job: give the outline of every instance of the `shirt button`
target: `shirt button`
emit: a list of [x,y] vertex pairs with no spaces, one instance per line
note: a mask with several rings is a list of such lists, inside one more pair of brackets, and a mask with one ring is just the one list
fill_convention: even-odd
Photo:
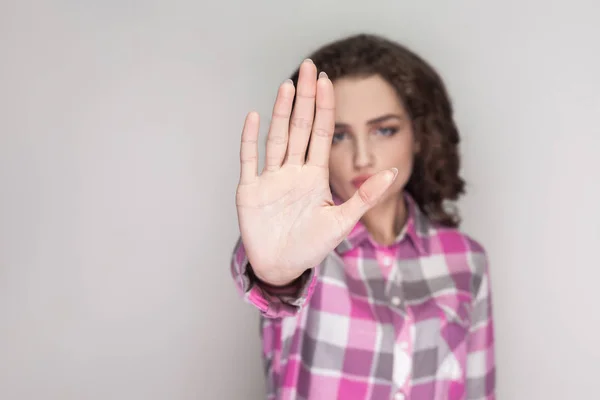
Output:
[[396,306],[400,305],[401,301],[399,297],[395,296],[391,298],[391,300],[392,304]]
[[386,256],[383,258],[383,262],[385,266],[390,266],[392,263],[392,258],[390,256]]
[[404,350],[408,349],[408,343],[406,342],[401,342],[400,344],[400,348]]
[[400,392],[396,393],[396,394],[394,398],[396,400],[403,400],[405,399],[405,395],[401,392]]

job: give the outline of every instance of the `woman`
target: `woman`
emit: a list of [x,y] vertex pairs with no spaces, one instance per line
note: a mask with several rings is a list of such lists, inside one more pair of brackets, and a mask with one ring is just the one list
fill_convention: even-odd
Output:
[[241,174],[236,198],[241,237],[232,256],[231,273],[242,296],[261,311],[261,329],[269,399],[495,399],[495,372],[492,311],[487,256],[481,245],[458,230],[459,216],[448,204],[464,192],[464,181],[459,175],[459,133],[453,120],[451,104],[441,79],[431,66],[405,47],[378,36],[361,34],[328,44],[312,54],[278,90],[268,134],[264,170],[257,174],[259,115],[249,112],[244,125],[241,143]]

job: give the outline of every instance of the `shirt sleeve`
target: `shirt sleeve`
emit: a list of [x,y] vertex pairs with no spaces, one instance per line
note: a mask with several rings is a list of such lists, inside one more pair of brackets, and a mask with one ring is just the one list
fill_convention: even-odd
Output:
[[265,377],[265,382],[266,396],[267,400],[277,400],[277,387],[276,382],[278,382],[280,378],[278,369],[276,364],[280,357],[281,348],[279,339],[281,332],[280,320],[277,320],[269,318],[262,318],[260,326],[260,334],[262,345],[262,355]]
[[309,269],[302,274],[292,285],[284,287],[276,287],[264,284],[255,277],[250,267],[244,247],[241,238],[239,238],[234,249],[231,262],[231,273],[238,291],[245,301],[253,305],[259,309],[262,315],[268,318],[277,318],[295,315],[310,298],[314,290],[315,285],[317,281],[317,267]]
[[474,255],[476,265],[481,273],[480,283],[473,301],[471,323],[468,339],[467,374],[467,399],[472,400],[496,400],[496,386],[495,382],[496,372],[494,348],[494,330],[490,276],[488,268],[488,260],[486,254],[482,252]]

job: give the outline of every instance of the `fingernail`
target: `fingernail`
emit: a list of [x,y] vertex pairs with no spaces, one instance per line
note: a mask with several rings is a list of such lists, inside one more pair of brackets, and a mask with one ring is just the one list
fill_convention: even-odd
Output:
[[319,78],[328,78],[328,75],[323,71],[322,70],[319,74]]
[[304,62],[308,62],[313,63],[312,59],[308,58],[307,57],[304,61]]
[[293,80],[288,78],[288,79],[285,80],[284,83],[289,83],[293,85]]
[[392,180],[391,178],[392,181],[395,180],[398,174],[398,169],[394,167],[395,168],[391,168],[391,172],[393,173]]

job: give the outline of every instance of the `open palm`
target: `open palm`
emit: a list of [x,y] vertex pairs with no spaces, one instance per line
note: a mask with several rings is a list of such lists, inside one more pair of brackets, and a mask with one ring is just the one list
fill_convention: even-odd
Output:
[[241,171],[236,197],[236,201],[241,237],[249,260],[256,275],[264,281],[274,285],[283,285],[293,280],[306,270],[319,264],[331,250],[338,245],[367,210],[376,204],[395,177],[396,171],[385,170],[373,176],[362,185],[353,197],[340,206],[334,206],[329,186],[329,157],[335,121],[334,94],[331,80],[322,72],[317,79],[317,68],[308,60],[301,64],[297,90],[291,81],[284,82],[280,87],[273,109],[272,119],[268,134],[264,170],[258,175],[258,148],[259,116],[254,112],[249,113],[243,128],[240,153]]

